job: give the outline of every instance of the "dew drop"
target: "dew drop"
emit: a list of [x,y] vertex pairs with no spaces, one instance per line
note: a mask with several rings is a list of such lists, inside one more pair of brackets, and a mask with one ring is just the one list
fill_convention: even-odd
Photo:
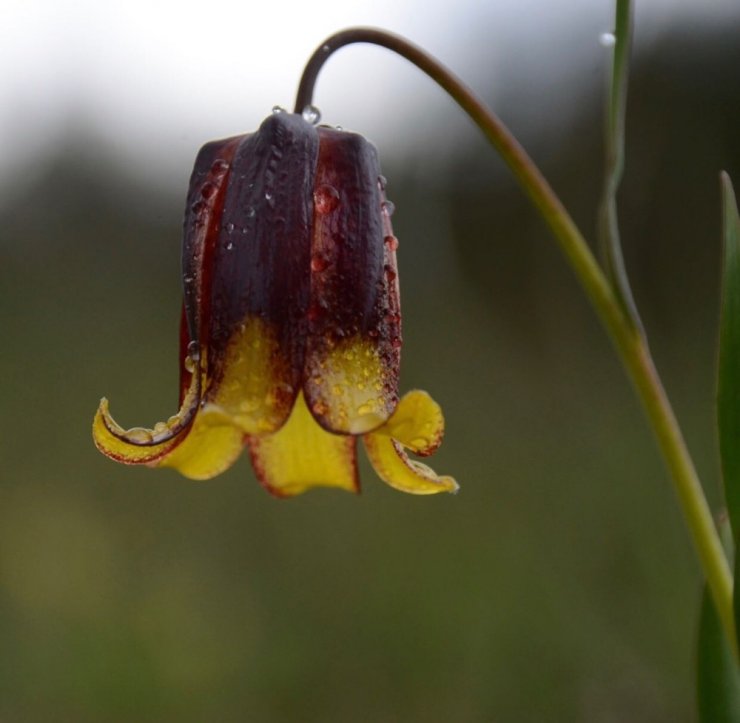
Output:
[[609,48],[613,47],[616,43],[616,38],[613,32],[606,32],[599,35],[599,42],[601,46],[605,48]]
[[140,427],[135,427],[127,430],[126,435],[130,441],[137,443],[144,443],[153,441],[153,436],[150,430]]
[[339,192],[331,185],[325,184],[318,187],[314,193],[314,201],[316,213],[324,215],[334,210],[339,205],[340,199]]
[[310,105],[305,106],[302,112],[302,116],[305,121],[310,124],[315,125],[319,122],[321,118],[321,114],[319,109],[314,106],[309,104]]
[[313,272],[321,272],[325,270],[329,265],[329,263],[325,256],[317,253],[311,257],[310,267]]
[[391,234],[386,236],[384,240],[385,244],[391,252],[398,250],[399,242],[396,236]]
[[187,355],[185,358],[183,363],[185,368],[189,373],[193,373],[200,359],[200,349],[198,343],[193,341],[188,344],[187,351]]
[[232,250],[234,245],[233,242],[229,241],[226,246],[226,250],[229,251],[231,251]]
[[202,213],[207,209],[208,205],[204,201],[200,200],[192,204],[191,209],[194,214],[198,215]]
[[276,105],[272,107],[272,113],[277,115],[282,113],[286,111],[285,110],[282,106],[278,105]]
[[163,422],[160,421],[155,424],[153,430],[154,434],[158,435],[166,431],[167,431],[167,424]]
[[[254,208],[250,206],[245,209],[245,214],[247,218],[252,218],[255,216],[256,212]],[[266,197],[268,196],[266,193]]]
[[344,130],[342,126],[341,125],[337,125],[336,127],[335,125],[335,130],[341,132]]
[[386,264],[384,269],[389,282],[393,282],[397,276],[397,272],[393,269],[391,265]]
[[204,199],[208,200],[212,198],[216,195],[217,191],[217,187],[212,183],[207,183],[203,185],[201,191],[201,195]]
[[400,349],[402,345],[402,342],[400,337],[395,337],[391,340],[391,344],[394,349]]
[[331,49],[329,45],[328,44],[324,44],[322,47],[322,51],[326,53],[329,53]]
[[265,200],[269,201],[272,200],[273,197],[271,193],[270,192],[266,192],[264,198],[265,196]]
[[228,234],[232,234],[235,228],[235,227],[234,223],[229,222],[231,223],[226,224],[225,228]]
[[228,170],[229,166],[228,162],[223,159],[216,159],[213,163],[211,167],[211,171],[215,176],[219,177],[225,175]]
[[392,216],[395,210],[395,205],[390,201],[385,200],[381,204],[381,208],[382,212],[388,216]]
[[387,181],[386,177],[382,175],[379,175],[377,181],[378,181],[378,185],[380,190],[383,191],[386,189]]

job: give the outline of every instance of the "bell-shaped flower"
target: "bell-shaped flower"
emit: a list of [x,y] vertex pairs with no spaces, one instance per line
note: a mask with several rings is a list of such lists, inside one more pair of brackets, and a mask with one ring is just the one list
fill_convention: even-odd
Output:
[[431,454],[441,442],[444,424],[440,408],[424,391],[412,391],[398,400],[401,324],[396,257],[397,241],[391,230],[391,211],[374,146],[357,134],[311,125],[300,116],[283,112],[268,116],[256,133],[209,143],[198,154],[189,187],[182,254],[184,298],[180,350],[180,408],[177,414],[151,428],[124,429],[111,418],[104,398],[93,423],[94,442],[104,454],[122,463],[175,468],[190,479],[209,479],[231,466],[246,445],[258,480],[275,495],[292,496],[317,485],[358,491],[355,437],[362,436],[369,459],[380,477],[399,490],[420,494],[457,490],[457,482],[408,457],[406,450],[422,456]]

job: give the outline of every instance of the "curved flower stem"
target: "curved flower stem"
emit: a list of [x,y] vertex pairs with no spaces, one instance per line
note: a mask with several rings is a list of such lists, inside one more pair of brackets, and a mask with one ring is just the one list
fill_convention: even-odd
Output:
[[644,335],[641,321],[633,297],[625,268],[621,246],[617,213],[617,191],[621,180],[624,164],[625,118],[632,21],[631,0],[617,0],[614,37],[615,46],[607,107],[605,135],[605,163],[604,186],[598,214],[599,232],[606,274],[626,315]]
[[734,646],[735,636],[732,603],[732,575],[697,474],[680,429],[655,367],[644,335],[627,313],[612,285],[608,281],[579,230],[549,184],[523,148],[495,114],[454,74],[422,49],[399,36],[375,28],[351,28],[330,36],[317,49],[308,61],[299,85],[296,100],[297,114],[311,104],[315,82],[324,63],[336,50],[353,43],[368,43],[384,47],[409,60],[445,90],[472,119],[507,164],[550,228],[611,338],[634,385],[652,427],[669,470],[702,567],[727,636]]

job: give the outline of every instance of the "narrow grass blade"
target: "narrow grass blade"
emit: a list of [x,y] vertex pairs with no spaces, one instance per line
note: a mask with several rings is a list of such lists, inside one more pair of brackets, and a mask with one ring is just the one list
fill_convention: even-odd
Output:
[[717,406],[720,455],[726,504],[736,546],[740,535],[740,220],[730,177],[723,172],[721,179],[722,183],[723,229],[723,261],[718,373]]

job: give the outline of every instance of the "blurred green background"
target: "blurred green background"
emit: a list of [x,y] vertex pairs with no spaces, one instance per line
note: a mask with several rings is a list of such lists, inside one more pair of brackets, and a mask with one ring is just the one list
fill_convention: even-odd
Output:
[[[94,450],[89,429],[98,398],[105,393],[123,425],[152,424],[176,409],[179,296],[179,230],[187,176],[166,190],[152,180],[144,157],[127,167],[83,128],[74,128],[50,150],[31,182],[6,184],[0,211],[0,373],[0,720],[5,721],[404,721],[684,721],[693,719],[693,649],[700,590],[700,575],[671,488],[643,417],[609,343],[542,223],[475,131],[462,124],[447,136],[429,138],[422,154],[394,156],[379,148],[396,212],[405,336],[402,388],[427,388],[444,407],[449,431],[432,464],[462,483],[457,497],[414,498],[387,488],[363,462],[361,497],[321,489],[290,501],[275,500],[258,487],[245,456],[227,473],[207,483],[188,482],[173,472],[119,467]],[[635,60],[629,109],[627,171],[621,201],[625,255],[656,358],[713,504],[719,501],[713,406],[719,251],[718,169],[725,168],[740,182],[740,21],[719,26],[683,26],[644,45]],[[565,120],[553,125],[524,85],[497,96],[496,106],[522,139],[591,239],[600,182],[602,75],[595,73]]]

